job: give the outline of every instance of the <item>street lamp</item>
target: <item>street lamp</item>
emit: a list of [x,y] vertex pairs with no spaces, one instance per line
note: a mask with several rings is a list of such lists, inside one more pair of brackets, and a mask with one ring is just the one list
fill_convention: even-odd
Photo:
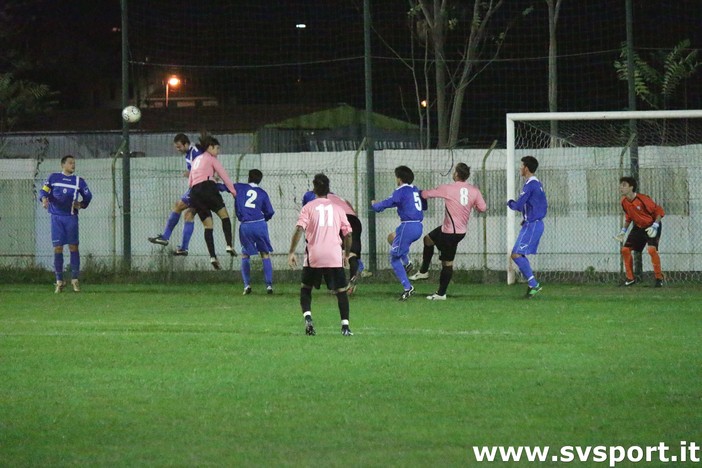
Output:
[[299,23],[295,25],[298,32],[297,37],[297,57],[298,65],[297,82],[301,84],[301,36],[302,30],[306,28],[306,23]]
[[181,81],[179,77],[175,75],[171,75],[167,80],[166,82],[165,99],[165,106],[168,110],[169,94],[170,88],[172,87],[174,88],[180,85]]

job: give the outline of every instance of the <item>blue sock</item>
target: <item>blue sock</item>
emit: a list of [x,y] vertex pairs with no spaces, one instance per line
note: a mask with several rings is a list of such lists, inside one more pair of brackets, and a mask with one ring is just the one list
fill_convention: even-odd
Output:
[[78,279],[80,271],[80,256],[79,251],[70,251],[70,255],[71,275],[72,279]]
[[250,286],[250,258],[242,256],[241,261],[241,273],[243,282],[245,287]]
[[188,250],[189,245],[194,229],[194,225],[195,225],[194,221],[185,221],[184,223],[181,248],[183,250]]
[[365,267],[365,266],[362,260],[359,257],[358,262],[358,267],[357,274],[359,274],[359,275],[364,271]]
[[175,212],[171,212],[168,218],[166,226],[164,232],[162,233],[162,237],[167,240],[170,239],[173,230],[177,224],[180,218],[180,214]]
[[268,258],[266,258],[262,259],[264,278],[265,282],[267,286],[272,286],[272,281],[273,271],[271,259],[269,256]]
[[409,290],[411,288],[411,284],[409,281],[401,259],[398,257],[391,257],[390,263],[393,268],[396,276],[399,280],[405,290]]
[[54,266],[55,276],[57,281],[63,281],[63,276],[64,260],[63,253],[54,253]]
[[526,257],[522,256],[513,259],[515,263],[518,267],[523,276],[527,279],[529,286],[533,288],[538,284],[534,276],[530,263]]

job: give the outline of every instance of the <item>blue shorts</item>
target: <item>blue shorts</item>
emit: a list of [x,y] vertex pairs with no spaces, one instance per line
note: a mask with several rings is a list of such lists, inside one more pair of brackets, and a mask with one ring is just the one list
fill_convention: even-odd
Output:
[[544,231],[544,225],[543,220],[538,220],[533,222],[525,223],[522,226],[512,251],[513,254],[520,254],[525,255],[532,254],[536,254],[541,237]]
[[190,190],[189,188],[183,195],[181,198],[181,201],[186,205],[191,208]]
[[270,240],[267,223],[263,220],[258,221],[241,223],[239,227],[239,235],[242,248],[242,253],[246,255],[251,256],[261,253],[269,253],[273,251]]
[[411,244],[421,238],[423,226],[421,222],[417,221],[418,222],[402,222],[396,229],[395,233],[396,235],[391,247],[390,256],[393,258],[401,258],[408,255]]
[[72,245],[79,245],[79,227],[78,216],[67,216],[55,215],[51,214],[51,228],[52,246],[57,247],[62,246],[67,244]]

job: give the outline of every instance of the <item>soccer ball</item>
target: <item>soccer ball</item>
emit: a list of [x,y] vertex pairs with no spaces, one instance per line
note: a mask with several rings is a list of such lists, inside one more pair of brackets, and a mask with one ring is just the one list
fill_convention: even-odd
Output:
[[122,116],[124,120],[129,123],[135,123],[139,121],[141,117],[141,113],[140,109],[135,106],[130,106],[125,107],[122,111]]

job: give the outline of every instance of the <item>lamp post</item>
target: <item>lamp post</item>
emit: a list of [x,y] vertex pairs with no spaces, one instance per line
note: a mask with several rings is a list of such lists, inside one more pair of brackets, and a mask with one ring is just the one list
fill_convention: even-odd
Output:
[[302,30],[306,28],[306,23],[299,23],[295,25],[297,32],[297,60],[298,64],[297,67],[298,71],[297,75],[297,82],[301,84],[301,36]]
[[175,75],[173,75],[168,78],[166,82],[165,93],[165,108],[168,109],[169,101],[169,92],[171,87],[175,88],[176,87],[180,85],[181,81],[179,77]]
[[429,104],[427,99],[422,99],[419,103],[420,125],[420,144],[421,148],[428,148],[429,132],[428,125],[429,127],[429,121],[428,106]]

